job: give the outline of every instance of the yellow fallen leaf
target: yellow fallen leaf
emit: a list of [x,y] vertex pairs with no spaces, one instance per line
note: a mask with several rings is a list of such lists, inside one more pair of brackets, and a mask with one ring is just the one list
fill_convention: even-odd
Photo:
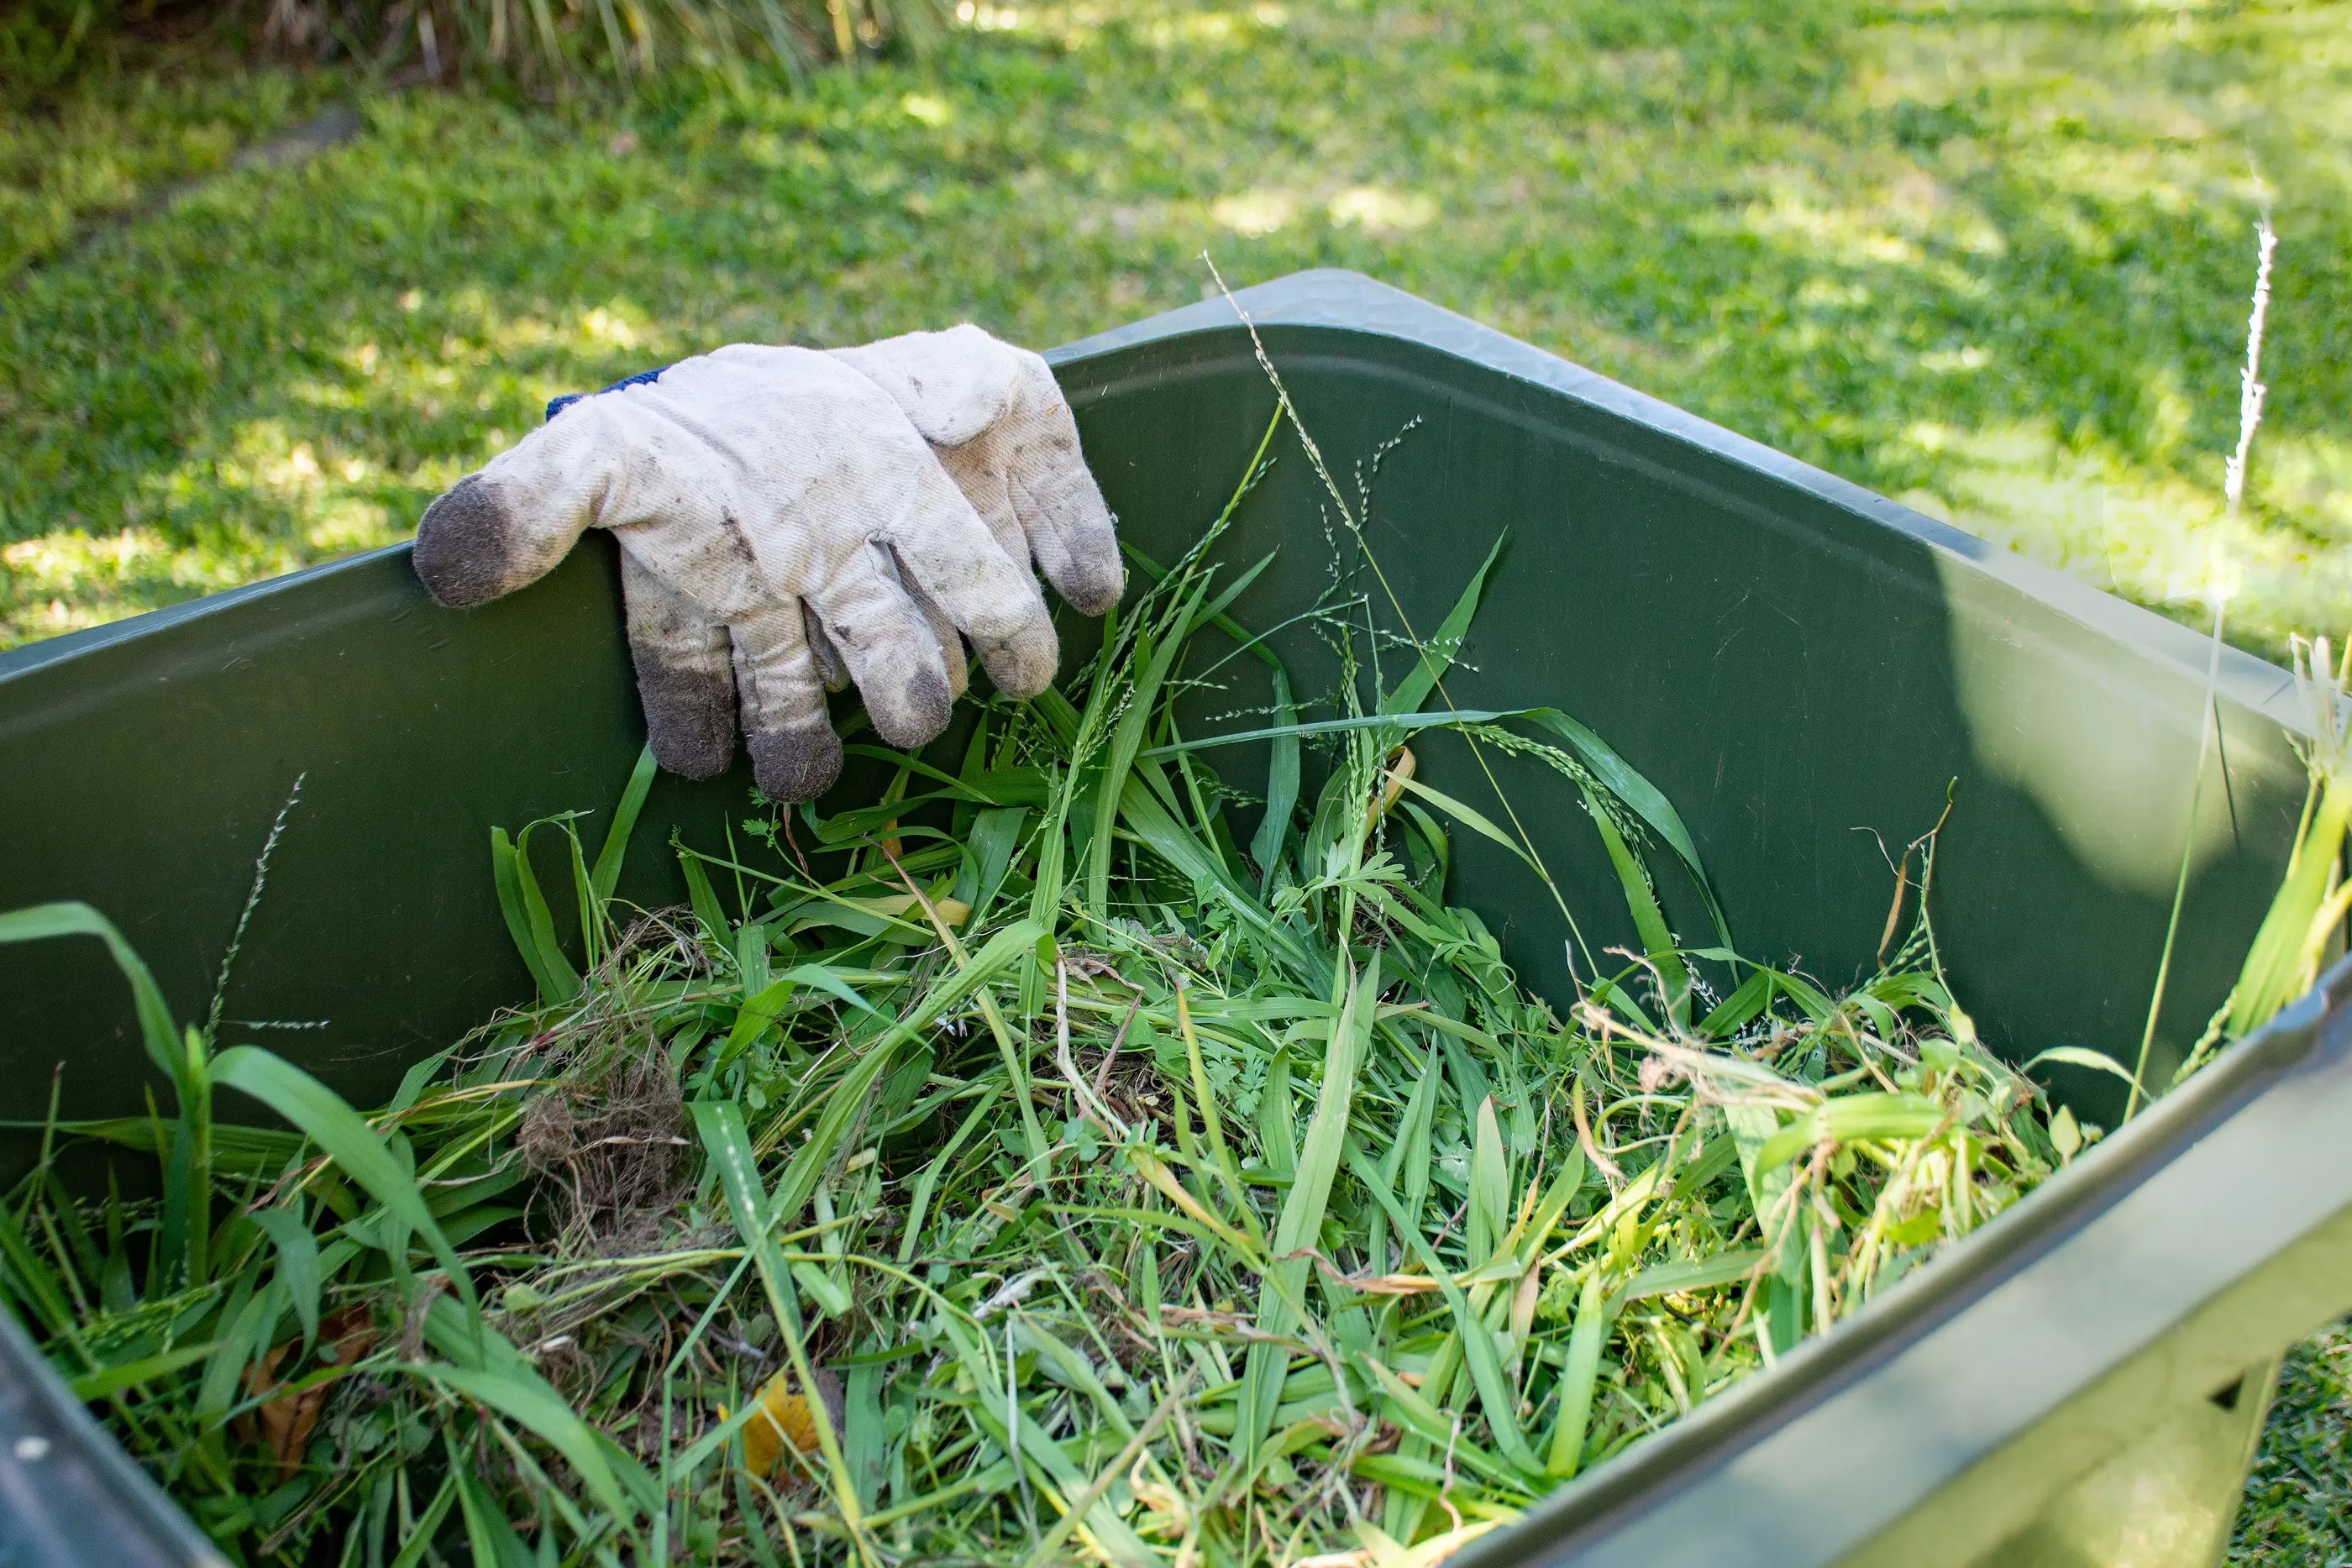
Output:
[[[913,894],[894,894],[875,896],[843,898],[838,902],[887,918],[906,920],[919,925],[925,918]],[[933,896],[930,902],[944,921],[951,926],[959,926],[970,914],[970,906],[961,900],[946,896]]]
[[[795,1453],[812,1460],[821,1452],[815,1422],[807,1398],[793,1386],[789,1370],[779,1373],[763,1386],[757,1397],[757,1407],[741,1430],[746,1465],[754,1475],[774,1475],[787,1456]],[[817,1386],[838,1438],[842,1432],[845,1410],[837,1381],[831,1373],[820,1370],[816,1375]]]

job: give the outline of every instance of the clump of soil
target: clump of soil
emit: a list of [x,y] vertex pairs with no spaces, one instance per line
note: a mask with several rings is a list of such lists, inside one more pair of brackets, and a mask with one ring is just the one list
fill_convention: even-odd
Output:
[[593,1080],[564,1080],[532,1101],[520,1127],[519,1148],[533,1169],[549,1178],[559,1197],[559,1244],[567,1253],[620,1258],[656,1249],[667,1234],[686,1186],[689,1144],[683,1099],[675,1077],[656,1052],[625,1057]]
[[[537,1042],[537,1071],[548,1085],[530,1102],[518,1133],[518,1149],[554,1197],[558,1249],[574,1257],[620,1258],[655,1251],[669,1238],[688,1185],[691,1140],[681,1089],[660,1039],[625,1018],[600,1017],[592,1008],[561,1034]],[[591,994],[611,994],[595,981],[611,981],[623,967],[700,963],[700,949],[659,914],[644,917],[625,935],[603,967],[616,974],[593,977]]]

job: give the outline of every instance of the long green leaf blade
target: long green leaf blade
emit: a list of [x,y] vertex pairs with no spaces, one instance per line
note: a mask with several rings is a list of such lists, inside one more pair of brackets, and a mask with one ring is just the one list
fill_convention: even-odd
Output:
[[658,768],[650,743],[641,752],[617,807],[604,842],[598,853],[591,879],[595,899],[600,907],[612,897],[620,875],[626,849]]
[[1485,580],[1503,547],[1504,538],[1499,536],[1433,637],[1417,650],[1419,656],[1412,669],[1381,705],[1383,715],[1402,714],[1417,707],[1441,680],[1467,635],[1482,595]]
[[179,1033],[169,1009],[146,964],[110,920],[89,904],[75,901],[37,905],[0,915],[0,946],[74,935],[96,936],[104,942],[131,987],[143,1042],[153,1063],[176,1085],[184,1085],[185,1064],[181,1056]]

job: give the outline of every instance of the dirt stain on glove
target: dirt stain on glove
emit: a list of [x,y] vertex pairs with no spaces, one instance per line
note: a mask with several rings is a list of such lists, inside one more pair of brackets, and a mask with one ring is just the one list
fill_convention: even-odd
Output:
[[952,701],[942,670],[926,663],[918,663],[906,673],[896,705],[869,702],[868,713],[877,734],[888,745],[909,750],[928,743],[944,730],[951,716]]

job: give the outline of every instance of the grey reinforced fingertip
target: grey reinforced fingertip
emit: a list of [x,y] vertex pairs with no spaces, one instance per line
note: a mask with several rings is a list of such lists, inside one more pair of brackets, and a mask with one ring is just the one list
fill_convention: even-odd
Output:
[[1064,600],[1086,615],[1102,615],[1122,598],[1127,577],[1117,538],[1116,523],[1092,477],[1081,462],[1074,461],[1051,475],[1021,499],[1038,566]]
[[693,779],[709,779],[726,772],[734,754],[736,696],[732,680],[722,672],[676,664],[646,655],[635,660],[638,688],[647,727],[647,738],[657,761],[666,770]]
[[495,489],[478,474],[465,477],[429,505],[418,527],[412,556],[414,570],[431,595],[445,607],[460,608],[480,604],[507,591],[513,570],[514,522]]
[[923,662],[908,671],[896,701],[874,701],[869,692],[868,713],[878,736],[887,744],[907,750],[925,745],[944,730],[951,715],[952,700],[942,668]]
[[1050,685],[1058,670],[1058,639],[1048,621],[1041,621],[1004,640],[975,643],[982,664],[999,691],[1020,701],[1036,696]]
[[1088,617],[1103,615],[1122,599],[1127,578],[1115,542],[1103,549],[1083,545],[1073,550],[1055,586],[1071,606]]
[[813,727],[771,731],[748,737],[757,786],[772,800],[790,804],[816,800],[831,788],[839,777],[843,757],[842,743],[832,729],[821,725]]

